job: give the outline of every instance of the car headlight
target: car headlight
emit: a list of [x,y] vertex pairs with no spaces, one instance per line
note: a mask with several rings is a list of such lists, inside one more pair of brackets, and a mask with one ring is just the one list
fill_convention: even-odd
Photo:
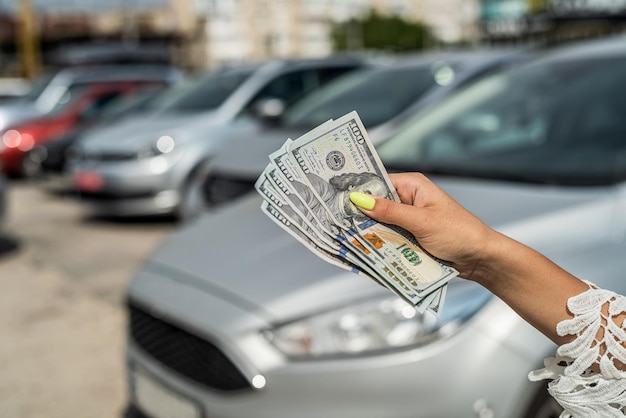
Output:
[[2,134],[0,141],[2,144],[2,149],[18,149],[21,151],[26,152],[32,149],[35,143],[32,134],[25,132],[21,132],[15,129],[9,129]]
[[141,148],[137,152],[137,158],[140,159],[148,158],[161,155],[166,154],[173,152],[176,147],[176,143],[172,136],[166,135],[161,135],[156,141],[156,142],[146,147]]
[[364,301],[332,311],[317,314],[264,331],[263,335],[282,352],[291,358],[304,360],[324,357],[365,355],[379,352],[396,350],[423,345],[446,337],[454,333],[490,299],[491,294],[478,284],[460,280],[449,284],[444,308],[439,318],[429,311],[422,314],[417,312],[414,307],[392,294]]

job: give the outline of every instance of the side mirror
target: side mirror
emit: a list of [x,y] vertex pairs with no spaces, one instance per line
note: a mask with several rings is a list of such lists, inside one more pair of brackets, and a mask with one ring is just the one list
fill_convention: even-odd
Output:
[[286,104],[283,100],[275,98],[264,98],[266,99],[261,99],[254,104],[254,115],[262,122],[271,126],[276,126],[280,124],[286,108]]

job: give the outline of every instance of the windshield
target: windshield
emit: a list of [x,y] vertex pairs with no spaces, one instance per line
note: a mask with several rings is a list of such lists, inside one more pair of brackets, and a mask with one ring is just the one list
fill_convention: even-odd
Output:
[[198,112],[212,110],[218,107],[236,89],[252,74],[253,69],[239,69],[233,70],[216,72],[192,79],[185,82],[170,89],[150,104],[150,109],[157,112],[170,113]]
[[407,123],[393,136],[378,147],[381,158],[390,170],[418,170],[426,172],[566,185],[586,185],[611,184],[625,178],[626,170],[626,83],[622,82],[626,69],[626,58],[594,59],[563,62],[543,61],[483,79]]
[[110,122],[130,114],[144,111],[148,108],[150,101],[155,99],[162,91],[161,89],[153,88],[139,91],[129,94],[123,94],[113,99],[104,105],[97,116],[98,122]]
[[419,67],[405,67],[363,70],[347,75],[310,95],[292,107],[284,116],[284,125],[291,127],[314,127],[332,118],[336,118],[353,110],[357,110],[364,125],[369,128],[376,126],[389,120],[404,110],[430,89],[440,83],[448,83],[451,79],[442,82],[441,75],[444,71],[453,75],[451,64],[437,63],[435,64],[425,64]]
[[47,113],[47,115],[52,116],[57,115],[63,112],[75,103],[75,102],[85,91],[89,89],[92,85],[85,83],[77,83],[69,86],[65,89],[63,89],[63,93],[58,99],[55,103],[53,107]]

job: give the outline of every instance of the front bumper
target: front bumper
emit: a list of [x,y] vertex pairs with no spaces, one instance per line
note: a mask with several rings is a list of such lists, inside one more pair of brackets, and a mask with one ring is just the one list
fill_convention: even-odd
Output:
[[[94,212],[106,215],[143,215],[171,213],[178,205],[180,200],[179,186],[174,181],[172,171],[172,162],[164,157],[155,157],[150,159],[98,164],[90,163],[76,163],[69,171],[69,182],[77,193],[81,201],[89,205]],[[97,184],[81,181],[88,175],[91,179],[97,179]]]
[[[523,351],[503,343],[470,323],[453,336],[429,345],[399,352],[357,358],[308,361],[294,361],[287,359],[257,332],[258,327],[248,327],[248,332],[236,332],[231,335],[212,328],[212,322],[222,318],[250,318],[250,313],[242,311],[222,300],[194,289],[180,289],[167,279],[151,275],[151,292],[164,290],[172,297],[160,300],[158,312],[171,314],[180,326],[214,341],[250,381],[249,388],[235,391],[223,391],[200,384],[156,360],[131,337],[127,349],[131,393],[129,409],[143,411],[137,400],[135,374],[137,370],[165,392],[196,406],[203,418],[331,418],[335,417],[382,418],[422,418],[477,417],[487,416],[513,418],[520,417],[538,387],[527,380],[527,373],[536,366],[542,353],[530,357]],[[480,315],[502,317],[503,303],[496,301],[488,304]],[[262,375],[266,384],[260,389],[254,389],[253,378]],[[189,314],[197,307],[197,319],[192,319]],[[192,307],[200,298],[202,306]],[[186,304],[184,308],[177,305],[184,300]],[[510,326],[523,328],[519,322]],[[493,415],[483,415],[486,408]]]

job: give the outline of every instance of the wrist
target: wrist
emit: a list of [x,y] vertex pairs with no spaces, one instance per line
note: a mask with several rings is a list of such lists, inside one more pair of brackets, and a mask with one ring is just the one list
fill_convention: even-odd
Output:
[[494,230],[490,230],[485,239],[482,251],[478,254],[479,258],[475,264],[471,276],[467,279],[477,282],[488,289],[492,289],[497,283],[498,278],[510,273],[516,258],[516,254],[520,252],[520,249],[526,247],[503,234]]

